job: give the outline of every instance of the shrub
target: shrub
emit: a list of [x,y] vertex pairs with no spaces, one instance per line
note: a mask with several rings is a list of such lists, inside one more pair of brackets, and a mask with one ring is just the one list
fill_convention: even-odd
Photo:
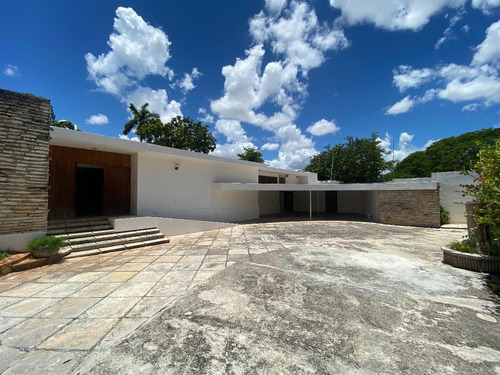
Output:
[[440,223],[441,225],[450,223],[450,212],[446,210],[443,206],[440,206]]
[[32,240],[28,245],[28,249],[31,251],[35,250],[39,250],[45,247],[49,249],[50,250],[57,250],[65,246],[65,242],[64,239],[56,237],[48,236]]
[[8,252],[4,251],[0,251],[0,260],[4,259],[9,256],[12,255]]
[[474,253],[472,254],[478,253],[478,251],[475,247],[471,245],[469,241],[465,241],[461,242],[457,241],[448,245],[449,248],[458,251],[466,253]]

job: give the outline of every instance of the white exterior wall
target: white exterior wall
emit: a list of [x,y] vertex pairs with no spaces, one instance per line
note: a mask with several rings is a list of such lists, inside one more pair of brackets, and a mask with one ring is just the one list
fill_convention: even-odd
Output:
[[[235,221],[259,218],[258,193],[255,191],[219,191],[213,192],[212,183],[221,182],[247,182],[256,183],[258,178],[257,168],[226,164],[214,163],[210,161],[187,158],[172,155],[154,154],[139,154],[137,160],[137,216],[159,216],[175,218],[220,221]],[[175,170],[176,163],[180,167]]]
[[473,184],[473,178],[470,176],[461,175],[460,172],[441,172],[439,173],[432,173],[431,180],[439,182],[439,189],[440,203],[446,210],[450,212],[450,223],[455,224],[466,224],[465,209],[465,202],[470,201],[472,197],[463,197],[461,192],[462,188],[460,185]]
[[259,213],[261,216],[264,215],[276,214],[281,212],[280,203],[280,191],[259,191],[258,193]]
[[378,221],[379,217],[378,208],[378,191],[338,191],[337,199],[338,213],[355,213],[367,215],[371,215],[373,221]]

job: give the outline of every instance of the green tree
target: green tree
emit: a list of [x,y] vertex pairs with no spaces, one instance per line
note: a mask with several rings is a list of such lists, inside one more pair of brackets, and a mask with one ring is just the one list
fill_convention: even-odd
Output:
[[55,127],[64,128],[72,130],[77,130],[76,127],[71,121],[67,120],[63,120],[57,121],[56,118],[52,105],[51,107],[51,111],[50,126]]
[[[206,154],[216,149],[216,140],[208,129],[208,125],[202,125],[200,121],[196,122],[191,118],[178,116],[173,118],[170,122],[163,124],[160,119],[158,114],[151,113],[152,116],[142,116],[138,110],[138,119],[146,117],[137,128],[136,133],[139,137],[141,141],[145,141],[149,143],[170,147],[198,152]],[[144,105],[140,108],[148,109]],[[132,125],[131,129],[136,125]]]
[[475,236],[479,243],[480,250],[485,253],[500,253],[500,139],[498,139],[495,145],[488,145],[482,146],[478,154],[478,160],[466,174],[474,176],[474,184],[465,186],[464,194],[473,197],[479,204],[472,216],[478,225],[479,236]]
[[264,163],[264,158],[263,160],[262,153],[256,148],[249,148],[243,147],[244,151],[245,152],[237,154],[238,158],[241,160],[249,161],[259,163]]
[[[130,103],[129,105],[129,109],[132,115],[132,117],[124,126],[123,134],[126,135],[134,129],[136,129],[136,133],[145,125],[151,122],[161,121],[159,115],[148,110],[149,103],[146,103],[141,106],[140,109],[137,109],[134,104]],[[141,141],[143,140],[141,137]]]
[[323,152],[311,158],[310,164],[303,170],[318,173],[318,180],[327,180],[332,179],[346,183],[366,183],[383,181],[382,173],[391,167],[391,163],[384,160],[383,156],[387,152],[379,145],[380,141],[376,133],[372,133],[371,138],[360,138],[346,137],[346,143],[338,144],[333,147],[327,146]]
[[500,138],[500,129],[494,129],[490,128],[472,132],[465,133],[455,137],[449,137],[441,140],[434,143],[425,150],[411,154],[406,158],[397,164],[395,168],[395,177],[400,178],[425,177],[430,177],[431,173],[436,172],[456,171],[465,170],[478,161],[479,144],[494,144],[495,139]]

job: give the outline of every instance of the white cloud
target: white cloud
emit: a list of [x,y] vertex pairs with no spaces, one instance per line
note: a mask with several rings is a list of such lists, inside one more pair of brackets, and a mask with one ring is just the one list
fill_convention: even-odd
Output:
[[313,135],[318,136],[322,136],[328,134],[333,134],[337,133],[340,129],[335,123],[334,121],[328,121],[324,119],[318,121],[312,125],[308,127],[306,131]]
[[498,65],[500,62],[500,20],[489,26],[486,32],[486,37],[484,41],[476,48],[476,52],[473,58],[472,64],[477,65],[489,64]]
[[100,114],[96,114],[98,115],[93,115],[89,117],[89,118],[85,120],[85,123],[93,125],[104,125],[109,123],[108,117],[106,115]]
[[127,135],[119,134],[118,136],[120,139],[132,141],[136,142],[140,142],[140,139],[136,136],[131,138],[127,136],[129,135]]
[[267,9],[273,14],[277,14],[281,12],[283,8],[287,5],[287,0],[265,0],[265,4]]
[[387,110],[386,114],[392,114],[403,113],[411,109],[414,105],[427,102],[437,98],[454,102],[475,101],[473,103],[463,106],[462,111],[478,110],[480,104],[488,106],[500,103],[500,79],[499,75],[500,61],[500,20],[488,26],[484,41],[478,46],[470,65],[460,65],[452,63],[433,68],[413,69],[408,66],[400,66],[394,73],[394,83],[402,91],[411,88],[416,88],[425,83],[432,83],[435,87],[427,90],[424,96],[420,97],[414,96],[411,100],[408,96]]
[[500,0],[472,0],[472,6],[476,8],[480,9],[487,14],[494,8],[500,6]]
[[210,114],[208,112],[205,108],[200,108],[199,107],[198,112],[202,117],[199,117],[199,120],[205,123],[214,123],[214,117]]
[[169,122],[173,117],[182,116],[181,105],[180,103],[174,100],[169,102],[166,90],[162,89],[155,90],[148,87],[138,87],[135,91],[131,92],[125,99],[125,102],[134,104],[136,107],[140,107],[145,103],[149,103],[148,109],[152,112],[159,114],[162,122]]
[[479,104],[477,103],[473,103],[466,105],[462,107],[462,112],[467,111],[477,111],[477,109],[479,106]]
[[387,109],[385,113],[387,115],[395,115],[405,113],[411,110],[414,105],[415,105],[415,101],[408,96],[407,96]]
[[194,80],[198,78],[202,75],[202,72],[201,74],[195,66],[192,70],[191,74],[185,73],[183,79],[176,82],[174,85],[180,87],[184,94],[192,90],[196,87],[194,84]]
[[261,12],[250,21],[250,32],[256,43],[270,43],[274,53],[283,55],[286,62],[298,67],[306,73],[310,69],[320,66],[324,61],[324,51],[346,48],[349,44],[341,29],[332,29],[325,24],[321,25],[318,20],[315,11],[305,2],[295,1],[284,11],[282,16],[278,17]]
[[421,69],[412,69],[412,67],[407,65],[400,65],[397,69],[393,70],[393,81],[400,91],[403,92],[410,88],[415,88],[432,80],[434,75],[433,70],[427,68]]
[[218,156],[234,158],[236,154],[244,151],[243,148],[254,148],[256,147],[252,142],[251,138],[247,136],[240,122],[236,120],[221,119],[216,122],[215,129],[217,133],[225,136],[227,141],[226,143],[218,143],[216,149],[213,154]]
[[435,140],[429,140],[421,147],[417,147],[412,144],[414,134],[410,134],[406,132],[402,132],[400,135],[398,145],[392,149],[392,144],[393,138],[386,132],[384,139],[378,138],[379,142],[380,141],[379,145],[387,152],[383,157],[387,160],[391,160],[393,159],[399,161],[405,158],[412,153],[419,151],[423,151],[435,142]]
[[456,36],[453,30],[453,28],[463,17],[463,16],[467,13],[463,10],[457,12],[454,16],[450,17],[450,20],[449,25],[445,30],[442,37],[437,41],[435,45],[435,49],[439,49],[442,44],[451,40],[456,39]]
[[403,30],[408,29],[416,31],[429,22],[429,18],[447,8],[457,8],[463,6],[467,0],[330,0],[330,5],[335,8],[340,9],[342,13],[340,20],[351,25],[362,23],[372,23],[378,27],[390,30]]
[[280,145],[277,143],[266,143],[262,145],[260,149],[263,150],[273,151],[278,149]]
[[468,33],[470,31],[470,27],[467,23],[466,25],[464,25],[461,29],[464,33]]
[[127,87],[134,86],[137,82],[149,75],[171,76],[174,72],[164,64],[170,59],[169,47],[171,43],[163,31],[148,24],[131,8],[118,7],[116,11],[116,17],[114,21],[114,33],[110,35],[108,43],[111,50],[107,54],[102,54],[97,57],[90,53],[85,54],[89,76],[101,90],[119,96]]
[[16,65],[7,64],[4,68],[3,70],[3,74],[4,74],[11,77],[15,77],[20,76],[19,69]]

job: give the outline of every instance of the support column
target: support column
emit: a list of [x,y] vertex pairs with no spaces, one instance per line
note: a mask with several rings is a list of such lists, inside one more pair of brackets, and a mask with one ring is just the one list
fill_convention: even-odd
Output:
[[309,194],[309,201],[310,215],[310,219],[312,219],[312,192],[310,189]]

